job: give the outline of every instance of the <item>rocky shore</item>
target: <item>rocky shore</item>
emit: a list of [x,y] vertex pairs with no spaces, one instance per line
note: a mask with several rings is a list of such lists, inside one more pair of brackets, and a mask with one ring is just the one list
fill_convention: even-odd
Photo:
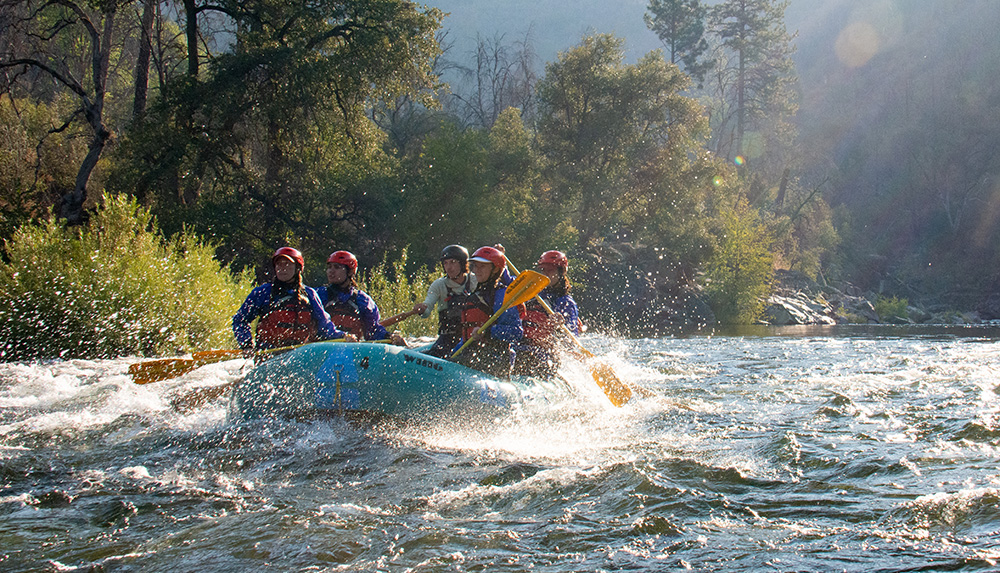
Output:
[[[636,336],[659,336],[696,332],[717,327],[717,321],[693,270],[661,256],[656,249],[629,244],[600,245],[581,257],[576,269],[571,269],[571,277],[578,286],[576,297],[584,320],[625,335]],[[820,284],[799,272],[779,270],[775,277],[775,285],[767,301],[762,323],[772,325],[897,324],[979,324],[1000,319],[1000,296],[987,300],[975,310],[962,311],[939,307],[931,307],[861,290],[847,282]]]

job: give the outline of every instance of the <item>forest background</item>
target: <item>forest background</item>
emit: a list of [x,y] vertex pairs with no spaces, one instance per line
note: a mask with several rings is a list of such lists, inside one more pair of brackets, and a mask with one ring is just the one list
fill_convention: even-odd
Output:
[[[250,283],[267,278],[269,253],[289,243],[307,254],[307,283],[324,283],[321,260],[335,249],[353,250],[367,267],[418,293],[443,246],[457,241],[471,248],[502,242],[522,268],[546,249],[560,248],[582,263],[609,245],[642,245],[704,287],[720,321],[755,321],[777,270],[792,269],[819,280],[919,302],[971,308],[995,290],[1000,201],[1000,87],[993,81],[1000,66],[1000,12],[990,0],[833,1],[797,0],[656,0],[616,4],[615,21],[635,22],[623,38],[587,24],[583,15],[600,17],[611,3],[500,2],[431,3],[460,13],[458,30],[440,9],[397,0],[220,0],[0,0],[0,255],[0,324],[23,326],[9,337],[22,341],[82,287],[59,258],[81,266],[100,259],[102,233],[141,269],[158,269],[164,282],[183,282],[186,254],[226,272],[203,289],[238,301]],[[148,352],[202,344],[226,325],[174,327],[173,309],[144,321],[114,309],[138,310],[151,287],[105,296],[107,310],[98,325],[64,327],[123,351]],[[90,275],[153,284],[121,268],[94,268]],[[158,237],[140,257],[127,246],[129,234]],[[128,343],[107,339],[118,323],[133,325]],[[191,301],[191,286],[155,295]],[[573,267],[576,273],[600,273],[594,262]],[[148,260],[173,261],[170,273]],[[660,52],[629,48],[653,44]],[[790,13],[802,27],[786,26]]]

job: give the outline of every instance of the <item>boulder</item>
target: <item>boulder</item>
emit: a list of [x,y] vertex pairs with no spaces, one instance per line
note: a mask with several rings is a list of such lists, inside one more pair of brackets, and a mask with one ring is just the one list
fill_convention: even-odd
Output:
[[810,298],[802,293],[796,293],[791,296],[774,294],[768,298],[764,319],[768,324],[776,325],[837,324],[834,315],[834,309],[828,304]]

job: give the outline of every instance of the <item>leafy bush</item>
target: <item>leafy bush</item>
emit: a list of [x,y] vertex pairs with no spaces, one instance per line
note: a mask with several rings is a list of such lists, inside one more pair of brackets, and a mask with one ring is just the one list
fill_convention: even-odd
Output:
[[126,355],[150,355],[216,347],[232,347],[231,318],[253,285],[249,274],[233,275],[213,258],[215,247],[186,232],[169,241],[159,233],[149,212],[138,206],[134,199],[106,196],[103,207],[85,228],[66,228],[55,222],[21,226],[4,246],[9,262],[0,264],[0,360],[64,357],[110,357]]
[[745,200],[740,200],[735,207],[722,213],[723,229],[717,250],[709,262],[707,276],[707,289],[711,306],[719,321],[724,324],[752,324],[760,318],[764,309],[764,302],[772,287],[773,277],[772,255],[769,251],[772,241],[757,212],[746,204]]
[[908,317],[908,299],[904,298],[900,299],[895,296],[889,297],[885,297],[879,296],[873,305],[876,313],[880,318],[896,317],[904,319]]
[[[399,260],[391,263],[385,258],[376,266],[366,273],[364,279],[359,281],[360,288],[369,294],[377,304],[383,319],[387,318],[399,313],[411,310],[415,303],[423,301],[431,283],[440,276],[435,270],[421,267],[410,276],[405,270],[409,255],[409,247],[402,250]],[[433,312],[428,320],[415,316],[389,327],[389,331],[398,330],[408,336],[436,336],[438,324],[437,313]]]

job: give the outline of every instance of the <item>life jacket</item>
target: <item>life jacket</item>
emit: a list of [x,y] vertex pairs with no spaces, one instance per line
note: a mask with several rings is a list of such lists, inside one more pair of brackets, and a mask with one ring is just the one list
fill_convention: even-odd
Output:
[[[477,287],[477,291],[467,294],[456,294],[452,299],[456,306],[460,308],[460,327],[463,340],[468,340],[472,335],[473,328],[483,326],[493,313],[493,302],[496,290],[492,287]],[[483,333],[484,338],[489,338],[489,331]]]
[[275,348],[305,343],[315,338],[316,326],[311,313],[312,308],[310,303],[299,298],[298,292],[287,292],[282,295],[272,283],[270,304],[268,310],[258,322],[256,330],[258,347]]
[[453,291],[450,289],[446,289],[447,293],[444,308],[438,311],[439,328],[438,332],[439,336],[458,336],[462,330],[462,313],[464,309],[464,303],[471,292],[468,287],[471,283],[471,279],[467,276],[460,292]]
[[549,314],[545,310],[543,306],[535,298],[525,304],[526,311],[522,317],[522,322],[524,330],[524,338],[535,344],[546,344],[552,336],[556,329],[556,325]]
[[339,329],[347,332],[356,336],[359,340],[364,338],[363,328],[357,301],[357,291],[353,289],[350,296],[344,301],[340,301],[338,291],[332,287],[328,287],[327,293],[331,300],[326,303],[324,308],[330,316],[332,323]]

